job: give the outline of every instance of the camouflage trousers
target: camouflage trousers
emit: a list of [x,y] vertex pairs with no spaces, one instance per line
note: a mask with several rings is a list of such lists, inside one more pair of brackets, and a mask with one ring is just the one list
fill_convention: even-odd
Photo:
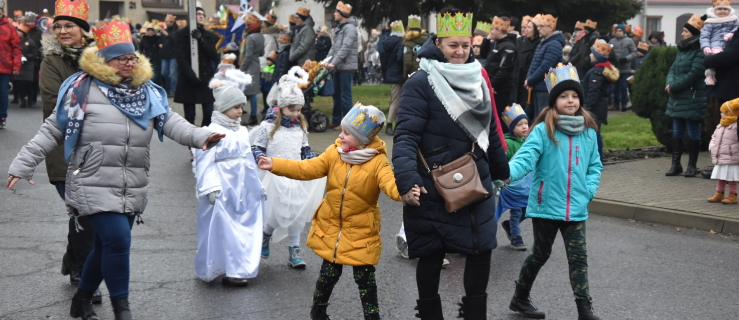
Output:
[[569,266],[569,274],[571,286],[576,299],[590,299],[587,265],[586,236],[586,225],[585,221],[568,222],[537,218],[532,219],[534,239],[534,246],[521,267],[518,284],[530,291],[541,267],[545,264],[550,256],[553,243],[558,231],[562,234]]
[[[377,287],[375,279],[375,267],[371,265],[353,266],[354,281],[358,285],[360,294],[360,300],[362,304],[364,314],[366,315],[379,313],[379,309],[377,291]],[[313,300],[313,304],[328,303],[334,287],[342,274],[343,265],[334,263],[324,260],[316,284]]]

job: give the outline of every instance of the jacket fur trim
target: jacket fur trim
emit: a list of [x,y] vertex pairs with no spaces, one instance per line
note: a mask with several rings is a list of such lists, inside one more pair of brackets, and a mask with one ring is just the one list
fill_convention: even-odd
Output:
[[[65,51],[61,48],[61,42],[57,39],[55,35],[51,34],[43,34],[41,40],[42,51],[46,56],[53,55],[62,56],[66,55]],[[83,36],[86,40],[86,45],[90,46],[89,45],[94,42],[91,34],[86,33],[82,30]]]
[[[104,58],[97,56],[98,47],[91,47],[84,50],[80,60],[80,68],[99,80],[107,84],[115,86],[124,80],[117,73],[117,69],[106,64]],[[153,71],[149,60],[143,55],[138,52],[135,53],[139,58],[138,63],[133,70],[131,85],[136,87],[140,86],[153,78]]]

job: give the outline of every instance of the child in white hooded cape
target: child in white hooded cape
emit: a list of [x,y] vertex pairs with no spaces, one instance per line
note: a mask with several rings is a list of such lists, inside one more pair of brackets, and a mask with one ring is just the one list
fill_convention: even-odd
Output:
[[[300,256],[300,233],[315,211],[322,199],[325,191],[326,178],[308,181],[299,181],[275,175],[267,171],[260,170],[260,178],[268,196],[265,202],[265,219],[261,257],[268,258],[270,254],[269,243],[270,239],[277,243],[288,236],[288,265],[293,268],[303,268],[307,266]],[[307,84],[308,74],[299,67],[294,67],[279,80],[277,105],[269,110],[265,119],[252,133],[254,159],[258,162],[259,156],[276,157],[295,160],[309,159],[315,157],[308,143],[307,134],[307,122],[301,113],[304,102],[303,92],[298,88],[298,84]]]
[[258,177],[257,167],[251,153],[251,147],[248,129],[239,125],[239,121],[246,99],[240,88],[250,81],[250,77],[242,72],[233,68],[228,68],[229,62],[225,59],[219,66],[220,72],[210,83],[215,99],[215,108],[209,128],[215,132],[226,133],[226,137],[215,147],[207,151],[195,150],[195,160],[193,165],[196,170],[198,205],[197,241],[198,247],[195,259],[195,275],[203,281],[209,282],[222,275],[222,282],[228,285],[245,286],[248,279],[256,277],[260,261],[264,202],[264,191]]

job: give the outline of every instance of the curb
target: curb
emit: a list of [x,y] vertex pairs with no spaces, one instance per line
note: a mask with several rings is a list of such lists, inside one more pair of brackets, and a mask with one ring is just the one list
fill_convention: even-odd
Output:
[[590,212],[594,214],[619,218],[678,226],[693,228],[707,231],[711,230],[720,233],[739,234],[739,220],[708,215],[704,214],[652,207],[628,203],[598,199],[594,199],[589,205]]

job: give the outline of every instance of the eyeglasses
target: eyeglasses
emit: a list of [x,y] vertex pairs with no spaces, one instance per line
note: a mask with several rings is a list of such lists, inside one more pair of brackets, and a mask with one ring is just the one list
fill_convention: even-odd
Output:
[[59,24],[55,24],[52,26],[52,30],[55,32],[59,32],[63,29],[65,30],[63,31],[69,32],[73,30],[77,25],[73,23],[69,23],[64,25],[63,26]]
[[198,12],[197,14],[196,12],[196,16],[201,16],[205,17],[206,15],[207,14],[203,13]]
[[122,57],[113,58],[115,59],[122,65],[129,64],[127,63],[132,62],[135,66],[138,62],[139,58],[138,56],[130,57],[120,56]]

